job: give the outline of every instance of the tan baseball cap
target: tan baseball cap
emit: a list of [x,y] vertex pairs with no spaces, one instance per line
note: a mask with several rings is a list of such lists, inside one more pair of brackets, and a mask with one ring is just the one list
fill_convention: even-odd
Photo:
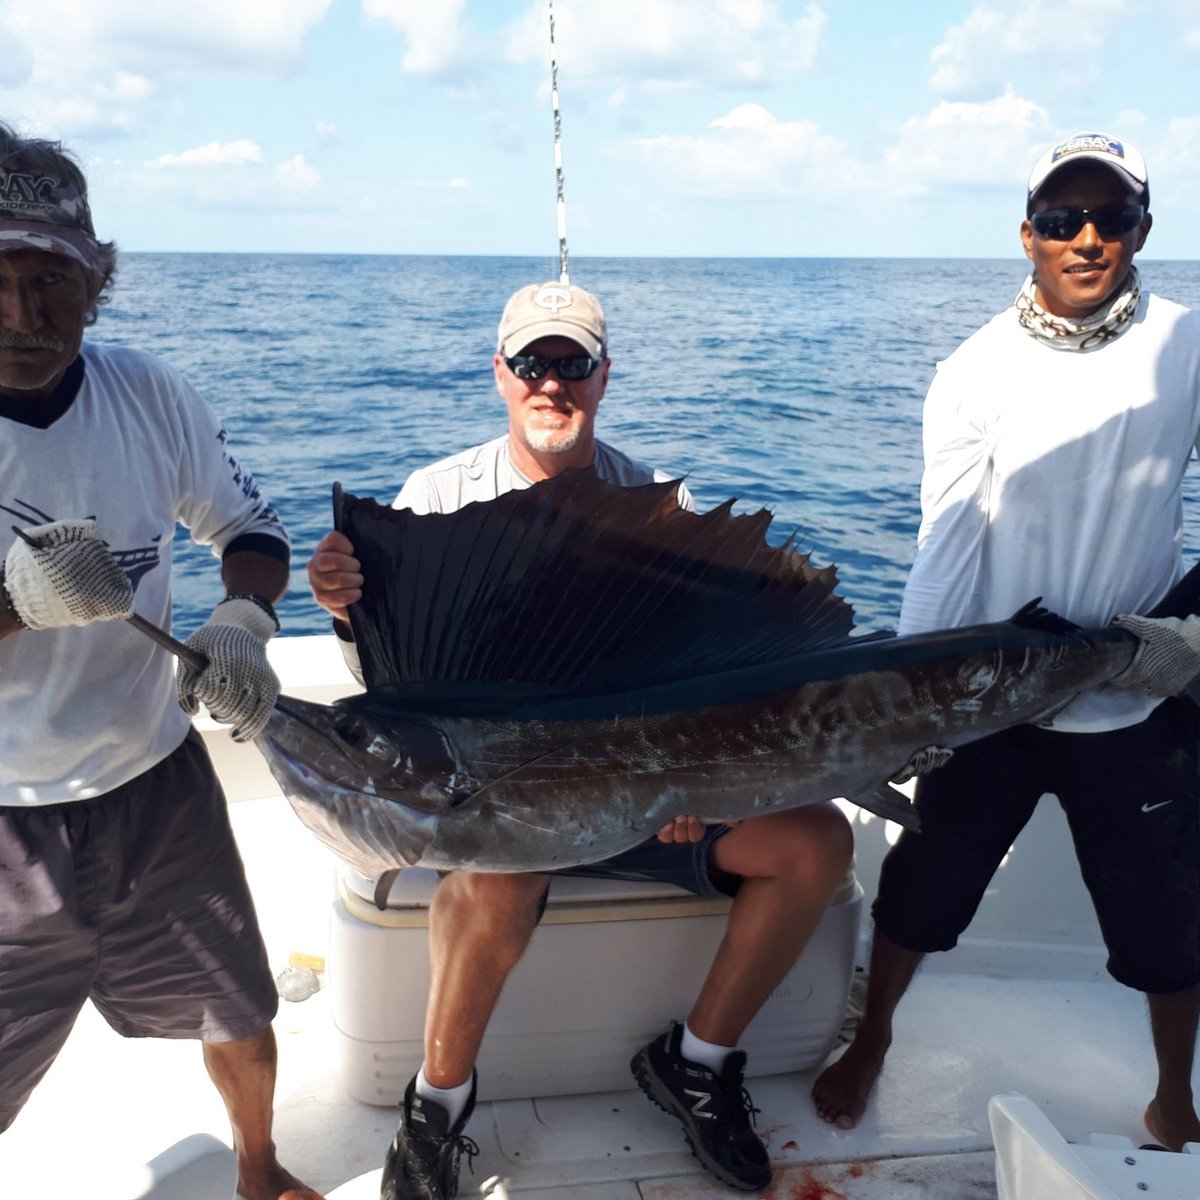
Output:
[[604,359],[607,341],[605,318],[599,301],[589,292],[578,286],[554,282],[523,286],[507,301],[498,329],[498,352],[507,357],[519,353],[539,338],[557,336],[569,338],[581,346],[595,359]]

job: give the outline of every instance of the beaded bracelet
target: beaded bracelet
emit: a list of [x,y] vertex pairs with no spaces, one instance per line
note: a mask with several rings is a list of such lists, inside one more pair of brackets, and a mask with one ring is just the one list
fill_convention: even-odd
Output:
[[270,617],[274,623],[276,632],[282,628],[274,608],[271,602],[259,594],[247,593],[226,594],[225,600],[246,600],[252,602]]

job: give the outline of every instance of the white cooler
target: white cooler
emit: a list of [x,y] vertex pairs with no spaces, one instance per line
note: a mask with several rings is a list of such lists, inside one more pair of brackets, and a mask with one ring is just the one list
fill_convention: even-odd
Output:
[[[638,1048],[689,1012],[725,929],[730,900],[695,897],[671,885],[557,877],[542,920],[525,955],[508,980],[491,1021],[478,1062],[481,1101],[621,1090],[635,1086],[628,1063]],[[335,898],[327,966],[329,995],[344,1085],[352,1096],[370,1104],[395,1106],[423,1060],[423,1030],[429,979],[427,944],[428,908],[438,880],[435,872],[418,867],[400,871],[382,912],[373,903],[374,882],[344,868]],[[843,1020],[858,940],[863,891],[851,873],[798,961],[747,1029],[739,1045],[748,1052],[748,1076],[800,1070],[819,1064],[832,1048]]]

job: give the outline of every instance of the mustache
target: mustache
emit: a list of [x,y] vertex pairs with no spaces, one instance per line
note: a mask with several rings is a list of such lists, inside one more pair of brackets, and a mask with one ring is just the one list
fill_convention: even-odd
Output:
[[66,349],[65,344],[59,337],[48,331],[43,331],[32,334],[25,334],[8,330],[0,329],[0,348],[27,349],[43,349],[60,352]]

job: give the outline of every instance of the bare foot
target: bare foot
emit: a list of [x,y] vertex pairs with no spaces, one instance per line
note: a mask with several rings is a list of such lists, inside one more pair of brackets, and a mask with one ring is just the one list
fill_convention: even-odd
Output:
[[817,1078],[812,1089],[813,1100],[817,1113],[823,1120],[844,1130],[852,1129],[857,1125],[865,1112],[871,1091],[882,1069],[886,1051],[870,1048],[860,1040],[855,1040],[837,1061],[828,1066]]
[[265,1169],[253,1170],[243,1165],[239,1173],[238,1196],[245,1200],[322,1200],[321,1195],[300,1182],[275,1160]]
[[1144,1115],[1144,1124],[1154,1140],[1171,1151],[1181,1151],[1187,1141],[1200,1142],[1200,1120],[1190,1102],[1180,1106],[1179,1111],[1169,1111],[1156,1099],[1151,1101]]

